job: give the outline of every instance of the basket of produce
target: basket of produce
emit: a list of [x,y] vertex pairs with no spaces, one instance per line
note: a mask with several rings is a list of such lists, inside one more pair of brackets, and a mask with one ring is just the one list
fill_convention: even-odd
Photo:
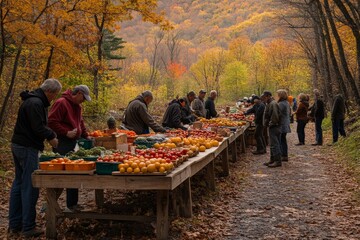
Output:
[[89,171],[95,169],[95,163],[93,162],[86,161],[82,159],[77,159],[79,160],[75,160],[65,163],[65,170],[68,171]]
[[78,151],[74,152],[69,152],[67,155],[67,157],[73,160],[78,159],[83,159],[87,161],[96,161],[98,157],[102,155],[107,153],[110,150],[107,150],[103,147],[93,147],[95,148],[88,149],[80,148]]
[[39,161],[42,162],[47,161],[58,158],[62,158],[63,156],[62,157],[59,153],[55,153],[51,151],[43,151],[41,155],[40,156]]

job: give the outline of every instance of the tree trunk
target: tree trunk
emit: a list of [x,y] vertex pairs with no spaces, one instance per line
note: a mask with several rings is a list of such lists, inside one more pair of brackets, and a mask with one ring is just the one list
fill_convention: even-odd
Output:
[[3,102],[2,107],[0,114],[0,124],[1,122],[0,128],[0,132],[2,132],[5,125],[5,120],[8,103],[14,87],[17,71],[18,66],[20,57],[22,50],[22,46],[25,40],[25,38],[23,38],[18,49],[16,53],[11,79],[10,85],[9,87],[6,95]]
[[51,47],[49,55],[47,62],[46,67],[44,74],[44,80],[48,79],[50,74],[51,64],[54,51],[54,47]]
[[5,63],[6,51],[6,42],[4,24],[5,16],[7,15],[8,11],[5,14],[3,11],[3,1],[1,1],[0,8],[0,25],[1,43],[0,61],[0,80],[2,75]]
[[[358,77],[357,79],[357,83],[360,87],[360,27],[354,20],[351,16],[347,9],[343,3],[342,0],[334,0],[335,3],[338,7],[344,16],[348,23],[348,25],[351,29],[354,36],[356,40],[357,66]],[[358,8],[360,7],[359,4],[360,4],[358,1]],[[358,9],[357,12],[359,11]]]
[[337,45],[338,52],[343,70],[348,81],[351,87],[353,95],[358,106],[360,106],[360,95],[356,85],[355,80],[353,76],[348,67],[348,64],[346,59],[342,42],[336,27],[329,5],[328,0],[324,0],[324,7],[327,14],[328,20],[330,24],[334,38],[335,38]]
[[326,43],[325,43],[321,25],[318,21],[319,18],[318,15],[315,4],[313,3],[310,7],[312,12],[316,13],[313,17],[312,15],[315,40],[316,52],[318,66],[321,77],[324,83],[324,90],[325,102],[329,102],[331,107],[332,106],[332,102],[333,96],[331,82],[331,74],[330,76],[328,61],[326,49]]
[[341,91],[346,99],[348,99],[348,92],[346,87],[338,65],[330,35],[330,30],[329,32],[328,24],[323,11],[322,6],[319,0],[318,1],[318,12],[322,23],[323,29],[325,32],[324,36],[327,44],[327,50],[329,54],[330,59],[332,63],[332,66],[336,76],[336,79],[339,85]]

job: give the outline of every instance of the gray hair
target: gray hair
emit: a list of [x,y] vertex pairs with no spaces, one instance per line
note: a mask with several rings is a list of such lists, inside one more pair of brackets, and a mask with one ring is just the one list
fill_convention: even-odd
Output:
[[145,99],[145,97],[149,97],[153,98],[153,95],[151,91],[147,90],[141,93],[143,94],[141,94]]
[[217,91],[215,90],[211,90],[210,92],[210,96],[213,96],[214,94],[217,95]]
[[46,79],[40,87],[44,92],[49,92],[54,93],[58,92],[62,89],[62,85],[61,84],[57,79],[51,78],[50,79]]

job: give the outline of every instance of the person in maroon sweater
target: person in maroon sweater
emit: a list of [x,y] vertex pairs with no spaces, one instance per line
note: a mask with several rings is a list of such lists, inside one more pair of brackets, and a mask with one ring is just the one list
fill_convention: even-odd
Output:
[[[65,156],[69,151],[73,151],[79,138],[89,138],[88,133],[85,127],[82,115],[82,109],[81,104],[86,100],[91,101],[89,88],[85,85],[78,85],[72,90],[69,89],[63,93],[61,97],[54,103],[49,114],[48,121],[48,126],[57,134],[59,141],[57,148],[53,148],[53,151]],[[78,205],[78,189],[67,189],[67,207],[70,209],[75,209]]]

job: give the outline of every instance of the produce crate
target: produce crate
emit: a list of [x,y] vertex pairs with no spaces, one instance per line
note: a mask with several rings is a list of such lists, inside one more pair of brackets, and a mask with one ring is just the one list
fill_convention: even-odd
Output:
[[88,162],[86,163],[69,163],[65,164],[65,170],[68,171],[89,171],[95,168],[95,163],[93,162]]
[[85,149],[91,149],[94,145],[94,144],[93,140],[83,139],[79,139],[77,142],[79,146]]
[[118,171],[118,166],[120,163],[101,162],[100,162],[96,162],[96,173],[100,175],[111,175],[113,171]]
[[110,136],[103,137],[99,137],[95,138],[95,146],[101,146],[107,149],[114,149],[119,150],[120,146],[118,145],[122,144],[127,143],[127,135],[123,133],[119,134],[113,134]]
[[246,146],[256,146],[255,132],[255,127],[249,127],[245,132],[245,138]]

